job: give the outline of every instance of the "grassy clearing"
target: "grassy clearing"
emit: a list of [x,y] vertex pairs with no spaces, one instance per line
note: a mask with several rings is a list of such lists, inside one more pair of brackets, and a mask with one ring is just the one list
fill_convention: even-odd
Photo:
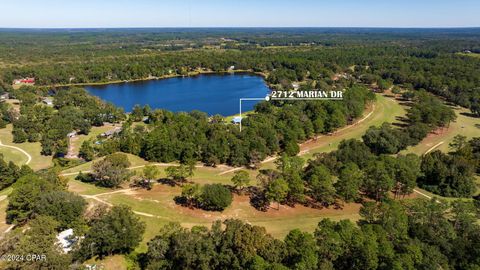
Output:
[[97,270],[98,269],[103,269],[110,270],[108,269],[122,270],[126,270],[128,269],[127,264],[127,262],[124,256],[120,255],[116,255],[114,256],[109,256],[102,260],[98,259],[91,259],[85,262],[83,265],[88,265],[92,266],[95,265]]
[[[470,198],[464,198],[448,197],[444,197],[437,194],[435,194],[424,189],[418,187],[414,188],[418,191],[423,193],[424,194],[433,198],[438,198],[436,199],[443,200],[449,202],[457,201],[458,200],[467,201],[471,201],[474,199]],[[419,198],[426,199],[428,199],[423,196],[419,196]]]
[[480,58],[480,53],[458,53],[459,55],[471,57],[478,58]]
[[236,218],[252,224],[266,227],[267,231],[277,238],[282,238],[291,230],[297,228],[303,230],[312,232],[322,218],[330,218],[335,220],[346,219],[358,220],[359,217],[358,212],[360,205],[356,204],[349,204],[345,205],[344,209],[338,210],[332,208],[319,210],[305,207],[299,205],[294,208],[286,206],[281,206],[280,210],[271,209],[267,212],[258,211],[250,205],[248,196],[235,196],[234,203],[223,212],[212,212],[195,209],[195,210],[176,205],[174,201],[174,197],[180,195],[181,191],[180,187],[173,187],[162,185],[157,185],[150,191],[143,190],[129,191],[125,193],[120,193],[104,195],[100,196],[101,199],[116,205],[122,204],[131,206],[133,210],[152,215],[153,217],[140,216],[147,224],[147,229],[141,249],[145,249],[146,242],[158,233],[159,229],[165,224],[169,222],[179,222],[182,226],[189,227],[200,225],[209,226],[216,220],[223,220],[231,218]]
[[10,187],[5,189],[4,189],[0,191],[0,196],[5,196],[3,195],[7,196],[12,192],[12,188]]
[[[12,131],[12,125],[10,124],[5,128],[0,130],[0,139],[4,145],[8,145],[15,146],[22,149],[28,153],[32,156],[32,160],[29,165],[32,169],[37,170],[44,169],[49,167],[53,165],[51,156],[41,156],[41,145],[39,142],[33,143],[29,143],[13,144],[13,137],[11,133]],[[9,153],[4,152],[6,158],[12,160],[20,160],[19,155],[23,155],[26,162],[26,157],[21,152],[11,149],[14,151]],[[7,148],[5,148],[0,147],[2,151]],[[19,165],[23,165],[20,162]]]
[[2,154],[6,162],[10,162],[11,161],[18,165],[22,165],[26,163],[28,159],[24,154],[17,150],[0,146],[0,154]]
[[74,181],[75,176],[69,176],[68,188],[70,191],[84,195],[95,195],[112,191],[111,189],[104,188],[96,186],[92,184],[85,183],[75,180]]
[[456,122],[450,124],[450,127],[447,129],[439,130],[435,133],[431,134],[420,143],[416,146],[410,147],[402,152],[403,154],[410,153],[414,153],[418,155],[423,155],[433,147],[439,145],[434,149],[445,152],[449,152],[449,143],[451,143],[456,135],[461,135],[465,136],[469,139],[480,136],[480,119],[469,116],[469,110],[462,108],[455,108],[457,116]]
[[[78,166],[62,171],[62,174],[68,174],[82,172],[90,171],[92,168],[93,163],[102,159],[103,158],[100,158],[94,161],[88,162],[87,162]],[[126,154],[130,162],[132,167],[138,166],[142,166],[148,164],[149,164],[149,162],[137,156],[129,154]]]

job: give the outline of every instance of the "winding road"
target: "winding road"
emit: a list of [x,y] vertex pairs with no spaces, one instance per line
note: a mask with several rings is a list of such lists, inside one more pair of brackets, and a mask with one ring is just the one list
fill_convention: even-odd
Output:
[[22,153],[27,156],[27,162],[24,164],[28,165],[31,161],[32,159],[31,155],[24,150],[18,147],[14,146],[7,145],[3,144],[0,140],[0,147],[11,148],[9,149],[14,149],[21,152]]

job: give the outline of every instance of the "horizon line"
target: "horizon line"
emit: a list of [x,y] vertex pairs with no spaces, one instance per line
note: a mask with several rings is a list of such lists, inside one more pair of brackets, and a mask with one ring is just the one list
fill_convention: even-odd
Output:
[[11,30],[51,30],[92,29],[480,29],[480,26],[127,26],[103,27],[99,26],[91,27],[6,27],[0,26],[0,30],[8,29]]

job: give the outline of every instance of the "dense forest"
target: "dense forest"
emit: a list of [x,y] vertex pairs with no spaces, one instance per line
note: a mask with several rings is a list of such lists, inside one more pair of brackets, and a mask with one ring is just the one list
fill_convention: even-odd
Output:
[[[80,269],[87,260],[125,254],[132,269],[467,269],[477,269],[480,264],[480,205],[474,176],[480,172],[480,138],[455,137],[448,153],[433,151],[422,156],[398,154],[403,150],[420,142],[431,132],[449,126],[457,117],[450,104],[465,106],[476,116],[480,116],[480,57],[480,33],[478,29],[449,30],[375,29],[186,29],[174,31],[166,29],[116,29],[101,31],[72,30],[0,31],[0,94],[7,92],[20,103],[17,110],[7,103],[0,103],[0,129],[11,123],[14,143],[40,142],[43,155],[54,156],[56,167],[35,172],[26,165],[20,167],[0,156],[0,190],[11,187],[6,210],[6,222],[20,227],[0,237],[0,254],[46,254],[49,260],[36,262],[12,261],[5,263],[6,269]],[[342,208],[346,202],[362,204],[359,221],[321,219],[313,232],[291,231],[282,239],[273,238],[264,228],[233,219],[214,222],[211,228],[197,226],[187,229],[174,222],[162,227],[140,253],[137,249],[144,239],[146,223],[128,206],[89,206],[85,198],[68,190],[68,179],[58,175],[68,151],[68,133],[89,134],[93,126],[101,126],[107,123],[121,123],[123,128],[110,136],[98,137],[82,143],[79,162],[92,161],[91,171],[79,174],[75,179],[106,188],[116,188],[126,185],[149,189],[159,177],[158,167],[148,165],[137,175],[128,169],[131,165],[125,152],[153,162],[180,162],[164,170],[168,179],[181,186],[181,193],[174,198],[176,204],[211,211],[222,211],[231,205],[235,194],[249,195],[252,206],[261,211],[300,204],[312,208]],[[344,90],[344,101],[270,101],[257,104],[254,112],[243,120],[243,131],[220,116],[210,116],[198,111],[179,113],[136,106],[130,114],[89,94],[79,86],[69,85],[193,75],[204,72],[226,72],[233,65],[236,70],[260,73],[272,89],[291,89],[293,82],[301,82],[301,89]],[[359,118],[375,99],[374,91],[395,93],[407,107],[407,115],[399,121],[369,128],[361,138],[342,141],[336,151],[314,155],[308,162],[297,156],[300,144],[321,134],[332,133]],[[197,161],[212,167],[222,164],[246,168],[235,173],[231,180],[233,184],[199,184],[186,181],[194,172]],[[72,228],[76,244],[65,254],[55,243],[58,232]],[[417,186],[441,196],[463,199],[405,199]],[[272,168],[259,170],[254,185],[247,169],[258,169],[267,156],[279,156]],[[12,80],[34,76],[37,85],[13,87]]]
[[[467,55],[480,51],[478,45],[480,34],[477,29],[466,29],[455,31],[446,29],[430,30],[394,30],[386,32],[380,29],[294,29],[281,31],[277,29],[233,30],[211,29],[207,31],[185,29],[184,31],[152,30],[118,31],[112,30],[100,33],[93,31],[80,31],[67,34],[61,31],[14,32],[4,31],[0,32],[1,41],[0,60],[5,68],[0,68],[0,79],[5,89],[15,79],[26,77],[35,77],[38,85],[50,85],[120,81],[188,74],[207,71],[222,72],[233,66],[238,70],[249,70],[267,74],[269,83],[289,86],[288,81],[328,81],[336,74],[347,73],[365,82],[383,85],[387,82],[398,84],[414,89],[424,89],[462,106],[472,108],[473,113],[479,113],[480,58]],[[175,52],[169,52],[167,48],[182,44]]]

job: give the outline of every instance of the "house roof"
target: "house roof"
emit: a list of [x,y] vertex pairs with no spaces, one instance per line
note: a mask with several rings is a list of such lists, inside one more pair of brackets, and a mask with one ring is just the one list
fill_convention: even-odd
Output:
[[242,121],[242,117],[238,116],[237,116],[233,118],[232,122],[235,123],[240,123]]
[[65,253],[66,253],[72,250],[72,245],[73,245],[75,241],[72,241],[71,237],[74,235],[73,229],[68,229],[64,231],[63,231],[58,234],[56,238],[57,238],[58,242]]

